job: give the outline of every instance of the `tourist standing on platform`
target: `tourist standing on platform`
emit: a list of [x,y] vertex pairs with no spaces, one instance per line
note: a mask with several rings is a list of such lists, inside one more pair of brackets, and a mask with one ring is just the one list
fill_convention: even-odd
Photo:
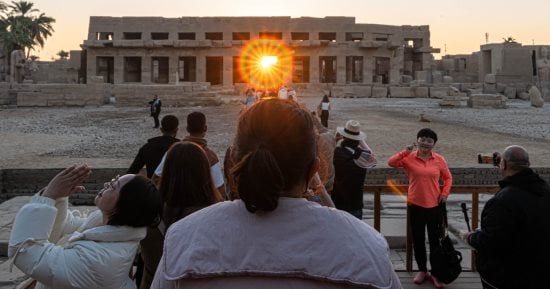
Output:
[[155,94],[153,100],[149,101],[150,109],[150,113],[151,115],[154,119],[154,128],[158,128],[159,126],[159,120],[158,118],[160,114],[161,110],[162,103],[159,97]]
[[316,155],[316,137],[310,113],[293,101],[272,99],[259,102],[243,113],[240,117],[234,144],[235,165],[232,170],[238,189],[240,199],[216,204],[196,212],[173,224],[166,234],[164,253],[154,278],[152,288],[306,288],[402,288],[399,280],[393,269],[386,240],[370,226],[341,211],[325,207],[303,198],[312,177],[317,172],[318,162]]
[[324,95],[322,100],[320,104],[319,102],[318,109],[319,114],[320,113],[321,122],[327,129],[328,127],[329,112],[331,108],[330,101],[327,95]]
[[164,235],[170,226],[174,223],[192,213],[210,205],[223,200],[214,186],[212,180],[209,162],[205,152],[200,146],[191,142],[181,142],[173,145],[167,153],[159,189],[163,204],[161,223],[157,226],[148,228],[146,238],[140,242],[142,256],[144,263],[143,277],[139,289],[149,289],[163,252]]
[[[414,283],[420,284],[427,280],[431,280],[436,288],[444,288],[445,285],[436,278],[428,273],[427,266],[427,258],[425,242],[425,232],[427,227],[430,251],[437,247],[443,229],[443,213],[440,204],[446,202],[452,185],[452,177],[445,159],[440,155],[434,152],[433,149],[438,140],[437,135],[434,131],[425,127],[418,132],[416,142],[400,152],[392,156],[388,161],[389,166],[397,168],[404,168],[407,174],[409,184],[407,198],[407,203],[413,243],[414,254],[419,270],[414,279]],[[440,187],[439,179],[443,179],[443,188]],[[419,148],[414,151],[415,146]]]
[[85,189],[80,185],[91,173],[90,168],[84,165],[70,167],[55,176],[49,184],[20,209],[16,216],[10,237],[8,254],[18,268],[28,276],[38,281],[36,288],[79,288],[130,289],[136,287],[129,275],[140,240],[146,236],[146,228],[160,219],[161,200],[158,192],[150,180],[142,176],[129,174],[117,177],[106,183],[95,198],[95,203],[98,209],[85,218],[76,217],[68,208],[68,197]]
[[528,152],[521,146],[513,145],[505,149],[500,160],[499,169],[504,179],[499,182],[501,190],[485,204],[481,217],[481,228],[473,233],[463,233],[463,239],[477,251],[476,267],[480,274],[484,288],[510,289],[515,288],[529,289],[542,288],[550,288],[550,276],[548,272],[550,265],[550,185],[531,169]]
[[147,172],[147,177],[150,178],[153,176],[155,170],[161,161],[162,158],[172,144],[179,141],[176,137],[178,130],[179,122],[178,118],[172,115],[167,115],[162,118],[160,131],[162,132],[162,136],[155,137],[148,140],[147,143],[140,148],[135,158],[127,172],[131,174],[137,174],[143,167],[145,165]]
[[331,196],[336,208],[347,212],[361,220],[363,215],[363,190],[365,177],[367,169],[376,166],[377,162],[372,151],[365,141],[366,137],[365,133],[360,131],[360,125],[358,121],[353,120],[349,120],[344,127],[337,127],[337,134],[338,143],[334,151],[333,161],[335,172],[335,177],[333,189]]

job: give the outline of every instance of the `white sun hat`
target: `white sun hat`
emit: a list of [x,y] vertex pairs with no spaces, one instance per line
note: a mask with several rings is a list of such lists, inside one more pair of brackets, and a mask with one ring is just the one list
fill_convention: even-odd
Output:
[[363,140],[367,137],[365,133],[360,131],[360,124],[358,121],[354,120],[350,120],[346,123],[345,127],[337,127],[337,132],[344,137],[350,139],[355,140],[359,140],[357,141]]

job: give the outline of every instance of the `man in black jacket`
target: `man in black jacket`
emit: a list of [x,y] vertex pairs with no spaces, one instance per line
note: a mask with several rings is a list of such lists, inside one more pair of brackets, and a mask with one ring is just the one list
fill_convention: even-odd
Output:
[[471,233],[467,233],[462,236],[477,252],[477,268],[480,273],[484,288],[520,288],[524,289],[535,288],[550,288],[550,276],[547,271],[550,267],[550,185],[530,168],[529,155],[523,147],[515,145],[506,148],[502,155],[499,167],[504,179],[498,182],[502,190],[486,203],[481,216],[481,229]]
[[142,169],[145,164],[147,172],[147,177],[151,178],[155,170],[159,164],[163,156],[172,144],[180,140],[176,138],[179,123],[178,118],[172,115],[167,115],[162,118],[161,127],[162,136],[155,137],[148,140],[146,144],[141,147],[127,173],[136,174]]
[[159,120],[158,118],[160,114],[161,110],[162,103],[159,97],[155,93],[154,99],[148,102],[150,106],[150,109],[151,115],[154,119],[154,128],[158,128],[159,126]]

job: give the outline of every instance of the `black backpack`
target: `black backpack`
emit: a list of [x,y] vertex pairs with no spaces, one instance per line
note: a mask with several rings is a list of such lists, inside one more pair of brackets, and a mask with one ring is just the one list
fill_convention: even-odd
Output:
[[447,212],[445,203],[439,204],[442,208],[444,230],[442,230],[443,234],[439,241],[439,245],[430,253],[431,274],[443,283],[448,284],[458,278],[462,270],[461,266],[462,256],[461,252],[455,250],[451,240],[447,233]]

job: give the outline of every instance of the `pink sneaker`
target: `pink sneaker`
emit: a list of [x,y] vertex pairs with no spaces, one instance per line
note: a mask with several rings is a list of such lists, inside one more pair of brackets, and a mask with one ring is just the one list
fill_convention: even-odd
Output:
[[431,278],[433,284],[435,288],[440,289],[441,289],[445,288],[445,284],[439,281],[436,277],[432,275]]
[[415,276],[413,280],[415,284],[421,284],[425,282],[429,277],[429,274],[427,272],[419,271]]

